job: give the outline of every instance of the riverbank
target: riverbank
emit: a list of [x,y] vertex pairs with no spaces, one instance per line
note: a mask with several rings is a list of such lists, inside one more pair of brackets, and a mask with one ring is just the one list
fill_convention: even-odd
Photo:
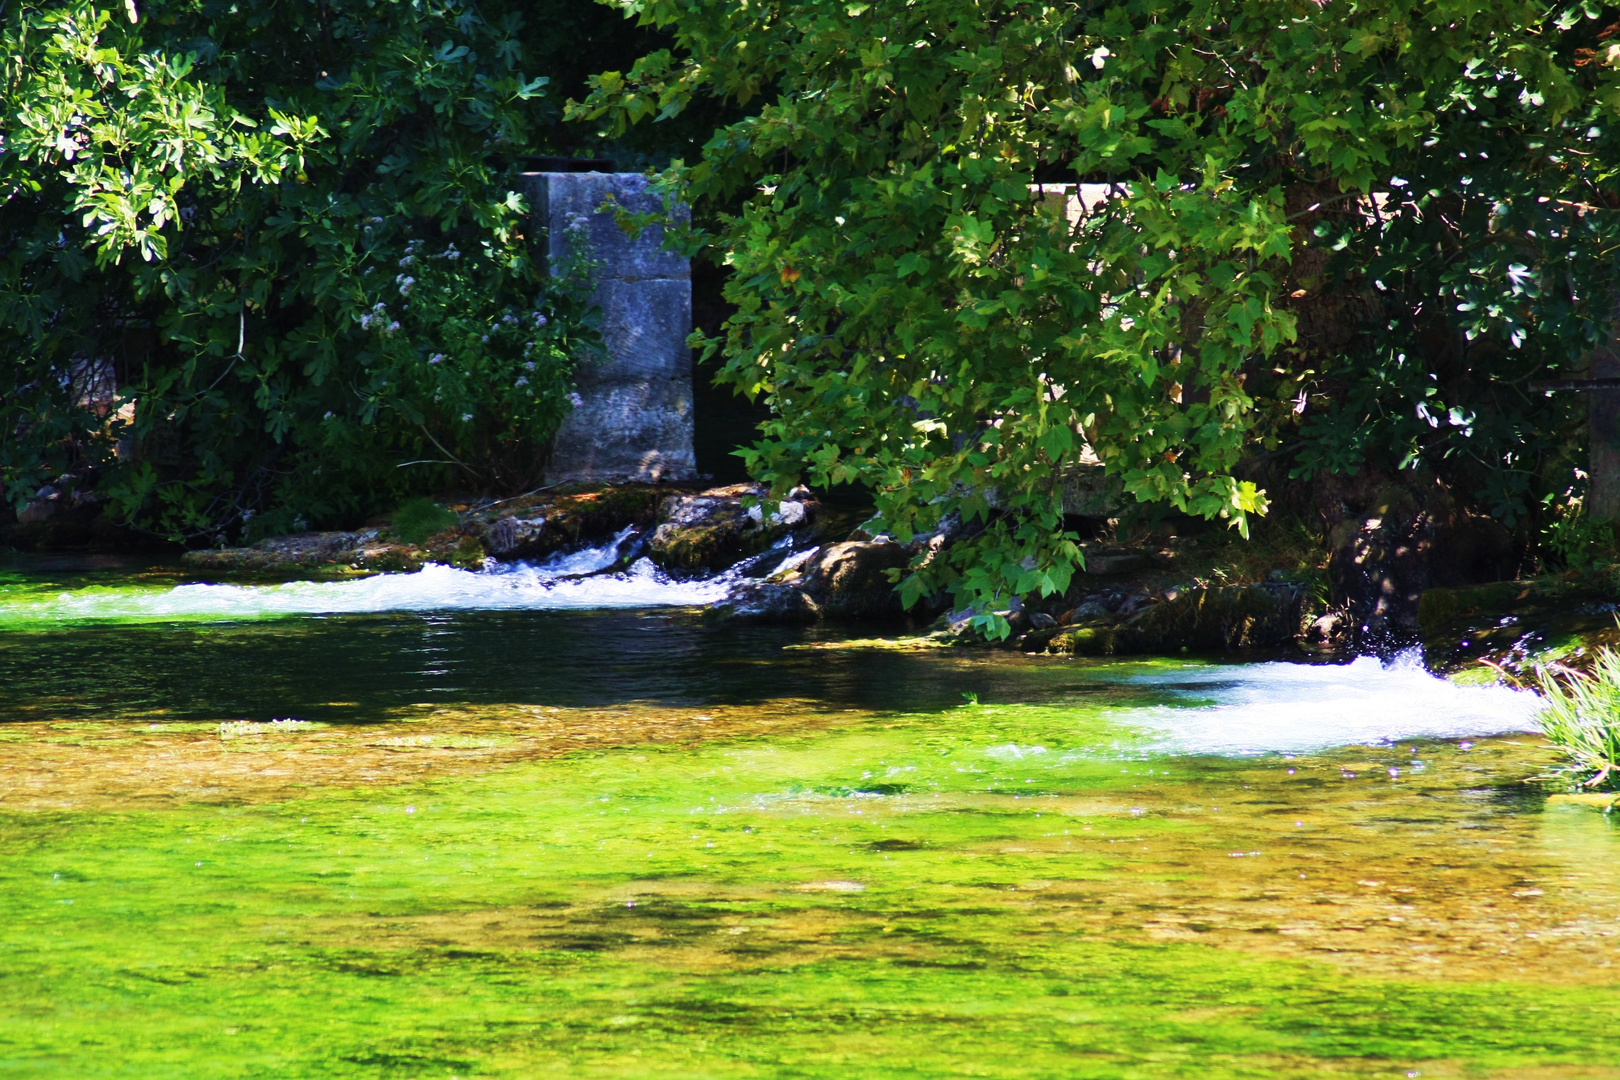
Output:
[[[1193,521],[1132,530],[1100,518],[1076,518],[1086,565],[1064,596],[1013,598],[1002,613],[1011,634],[997,646],[1021,651],[1094,656],[1287,653],[1327,657],[1421,645],[1431,668],[1478,679],[1525,675],[1552,660],[1579,669],[1597,648],[1620,641],[1613,614],[1620,603],[1620,576],[1606,567],[1533,578],[1408,589],[1403,599],[1386,587],[1375,618],[1362,611],[1339,579],[1460,580],[1414,566],[1409,553],[1397,567],[1378,564],[1363,529],[1322,538],[1297,523],[1269,522],[1248,542]],[[676,484],[554,488],[506,500],[464,499],[361,529],[270,538],[250,546],[175,552],[184,581],[201,583],[342,582],[444,566],[476,573],[539,566],[541,582],[621,579],[635,567],[644,585],[694,586],[684,602],[706,605],[715,621],[790,624],[856,620],[965,645],[981,640],[967,618],[935,598],[904,611],[892,583],[917,556],[937,555],[962,533],[957,527],[903,545],[865,531],[860,506],[830,507],[803,491],[764,515],[764,489],[746,484],[704,489]],[[1388,513],[1397,500],[1365,501],[1356,512]],[[74,512],[70,507],[48,521],[63,528]]]

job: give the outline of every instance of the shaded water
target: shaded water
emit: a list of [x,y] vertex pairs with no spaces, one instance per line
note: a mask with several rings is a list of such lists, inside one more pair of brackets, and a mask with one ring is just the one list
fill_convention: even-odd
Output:
[[[265,616],[253,598],[228,619],[188,610],[161,619],[145,596],[176,604],[173,581],[17,572],[0,600],[0,1075],[139,1076],[1619,1076],[1620,837],[1602,814],[1550,805],[1525,779],[1547,763],[1525,696],[1443,683],[1412,667],[1101,663],[972,651],[875,648],[825,630],[716,630],[686,610],[430,610]],[[65,612],[95,596],[103,615],[38,618],[41,603]]]

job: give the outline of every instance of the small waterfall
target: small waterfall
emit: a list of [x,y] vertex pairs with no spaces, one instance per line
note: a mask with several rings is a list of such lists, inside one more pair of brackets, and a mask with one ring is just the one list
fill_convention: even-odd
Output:
[[0,625],[107,620],[237,619],[269,616],[482,609],[584,609],[701,606],[719,602],[747,575],[792,555],[788,541],[710,578],[681,580],[670,577],[643,556],[622,570],[613,570],[634,548],[639,535],[628,528],[607,542],[535,563],[490,563],[483,571],[469,571],[432,563],[415,573],[381,575],[339,582],[298,581],[278,584],[187,584],[161,589],[91,587],[50,597],[16,598],[0,605]]

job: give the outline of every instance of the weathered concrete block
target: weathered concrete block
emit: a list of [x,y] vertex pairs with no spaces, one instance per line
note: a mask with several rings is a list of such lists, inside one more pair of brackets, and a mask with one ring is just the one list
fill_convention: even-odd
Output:
[[596,297],[604,312],[602,331],[609,360],[601,365],[583,365],[576,374],[583,391],[584,384],[684,378],[690,386],[690,351],[685,341],[691,330],[691,285],[688,279],[648,279],[632,282],[606,278],[599,283]]
[[664,231],[657,226],[632,239],[617,226],[611,205],[642,213],[662,209],[662,200],[648,193],[646,177],[629,173],[546,173],[524,174],[536,222],[544,231],[542,246],[550,266],[557,267],[582,245],[597,266],[594,302],[602,308],[606,358],[598,364],[582,365],[575,375],[582,402],[564,422],[555,439],[547,480],[551,483],[683,479],[696,475],[692,441],[692,369],[686,340],[691,330],[690,264],[685,257],[661,249]]

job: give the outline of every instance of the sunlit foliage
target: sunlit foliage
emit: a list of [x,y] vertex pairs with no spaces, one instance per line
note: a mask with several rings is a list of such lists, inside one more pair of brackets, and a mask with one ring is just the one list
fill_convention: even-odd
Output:
[[[714,97],[752,104],[758,115],[720,129],[701,154],[666,173],[669,188],[696,200],[742,200],[709,236],[733,268],[723,378],[776,409],[748,461],[781,492],[797,482],[866,484],[876,493],[880,527],[906,540],[957,514],[983,529],[944,558],[923,555],[901,589],[908,599],[945,587],[993,630],[1008,595],[1064,590],[1080,556],[1061,512],[1062,478],[1089,450],[1132,497],[1245,528],[1267,498],[1241,470],[1256,450],[1303,477],[1370,466],[1448,468],[1464,491],[1513,525],[1570,461],[1560,411],[1525,386],[1535,372],[1568,362],[1599,335],[1612,305],[1617,228],[1612,123],[1619,100],[1617,10],[1605,5],[1219,0],[1058,3],[1041,0],[722,2],[718,0],[616,0],[628,14],[673,31],[677,46],[600,77],[578,113],[616,132]],[[1031,184],[1101,184],[1080,208],[1031,193]]]
[[73,0],[7,6],[0,14],[0,395],[0,480],[14,505],[64,470],[104,469],[100,488],[119,518],[178,538],[229,538],[385,510],[405,492],[443,484],[499,490],[530,484],[543,464],[550,435],[567,411],[571,369],[596,338],[584,317],[585,277],[547,279],[535,263],[515,179],[520,154],[542,149],[559,110],[547,101],[547,79],[526,67],[519,6],[442,0],[255,3],[159,0],[119,7]]

